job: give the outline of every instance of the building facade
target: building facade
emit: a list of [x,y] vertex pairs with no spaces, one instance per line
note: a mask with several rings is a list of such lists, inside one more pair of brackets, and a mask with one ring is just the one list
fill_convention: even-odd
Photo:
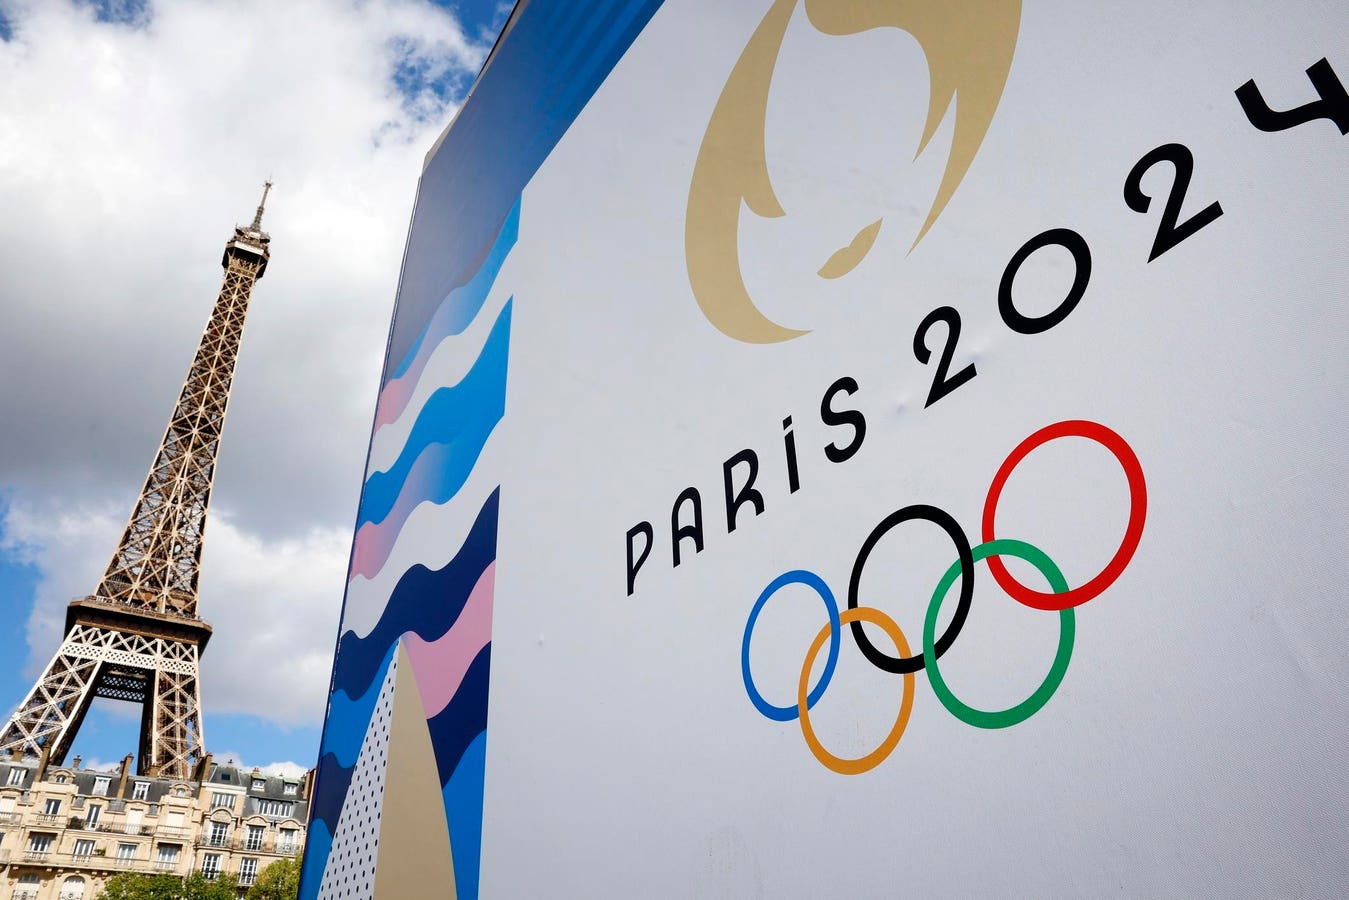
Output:
[[241,897],[268,865],[280,859],[300,856],[304,848],[312,771],[300,778],[278,777],[215,763],[208,754],[186,780],[136,775],[129,755],[116,770],[98,771],[81,767],[78,756],[72,766],[43,766],[31,760],[0,762],[0,900],[92,900],[100,895],[108,877],[124,872],[187,876],[197,871],[212,880],[228,873],[238,879]]

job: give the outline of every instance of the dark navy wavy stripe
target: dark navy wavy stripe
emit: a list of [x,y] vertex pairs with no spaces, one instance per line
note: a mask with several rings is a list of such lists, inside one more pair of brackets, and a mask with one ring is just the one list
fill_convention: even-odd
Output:
[[472,278],[523,189],[657,9],[663,0],[533,0],[525,5],[422,174],[400,282],[383,383],[404,360],[445,296]]
[[[376,472],[367,479],[357,525],[383,522],[397,503],[417,459],[432,445],[446,445],[450,452],[435,476],[435,483],[446,482],[452,484],[451,497],[466,480],[494,427],[504,413],[511,314],[509,301],[501,311],[474,364],[457,385],[435,389],[419,412],[396,462],[385,472]],[[418,490],[427,485],[413,485]]]
[[340,813],[350,786],[355,766],[343,766],[333,753],[325,753],[320,759],[316,774],[316,787],[311,806],[313,820],[327,822],[330,832],[335,832]]
[[319,752],[335,754],[339,765],[349,767],[354,766],[365,738],[386,674],[394,656],[396,646],[392,645],[385,651],[383,659],[368,688],[363,694],[353,697],[341,690],[335,690],[330,697],[327,722]]
[[476,656],[467,671],[458,691],[443,710],[427,722],[435,752],[442,789],[449,781],[466,749],[478,735],[486,729],[491,645],[489,642]]
[[414,565],[399,579],[377,624],[364,639],[349,630],[339,642],[335,667],[333,691],[341,690],[354,697],[363,695],[370,687],[388,650],[401,635],[411,632],[430,642],[444,635],[458,618],[475,584],[495,557],[500,488],[496,488],[485,502],[458,553],[442,569],[432,570],[421,564]]
[[305,894],[306,898],[316,892],[330,853],[333,841],[332,833],[323,820],[313,820],[305,839],[305,851],[303,860],[301,877],[304,882],[315,886],[312,892]]

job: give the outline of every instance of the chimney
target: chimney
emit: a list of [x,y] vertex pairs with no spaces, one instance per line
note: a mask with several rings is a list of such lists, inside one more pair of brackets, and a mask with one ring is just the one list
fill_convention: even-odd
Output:
[[33,784],[35,785],[44,779],[49,761],[50,751],[50,746],[44,746],[39,761],[38,766],[33,778]]
[[73,768],[77,770],[81,767],[82,757],[77,755],[73,760]]
[[129,768],[133,759],[133,754],[127,754],[122,760],[120,768],[120,778],[116,796],[125,800],[126,794],[126,785]]

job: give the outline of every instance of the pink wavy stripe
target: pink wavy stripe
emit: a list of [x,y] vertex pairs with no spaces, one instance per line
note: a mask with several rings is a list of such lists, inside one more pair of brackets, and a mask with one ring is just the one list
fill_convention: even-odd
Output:
[[385,519],[378,523],[366,522],[358,529],[355,540],[349,582],[360,576],[370,579],[377,575],[387,560],[403,526],[415,507],[425,499],[439,472],[442,460],[434,454],[423,454],[414,463],[393,508]]
[[491,638],[495,565],[494,561],[483,571],[458,618],[444,635],[428,643],[413,632],[404,636],[405,645],[420,692],[427,720],[439,714],[455,695],[474,659]]
[[376,418],[374,426],[375,431],[397,420],[405,409],[416,387],[433,347],[426,349],[432,342],[428,340],[424,342],[409,370],[402,376],[389,382],[382,390],[378,399]]

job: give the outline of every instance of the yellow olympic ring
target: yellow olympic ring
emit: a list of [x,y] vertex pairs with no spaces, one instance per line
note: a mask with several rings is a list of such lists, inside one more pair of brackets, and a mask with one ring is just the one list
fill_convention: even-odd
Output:
[[[864,773],[880,764],[893,752],[904,732],[911,714],[915,693],[915,675],[911,672],[903,675],[903,697],[897,718],[890,732],[875,751],[856,759],[847,759],[836,756],[826,750],[816,736],[810,723],[807,702],[810,673],[816,657],[830,635],[832,623],[825,625],[814,640],[806,655],[799,680],[797,705],[803,736],[813,755],[827,768],[839,774],[852,775]],[[888,615],[875,608],[859,607],[843,611],[839,617],[840,625],[858,621],[870,622],[881,628],[892,641],[901,658],[911,656],[911,651],[900,628]]]

